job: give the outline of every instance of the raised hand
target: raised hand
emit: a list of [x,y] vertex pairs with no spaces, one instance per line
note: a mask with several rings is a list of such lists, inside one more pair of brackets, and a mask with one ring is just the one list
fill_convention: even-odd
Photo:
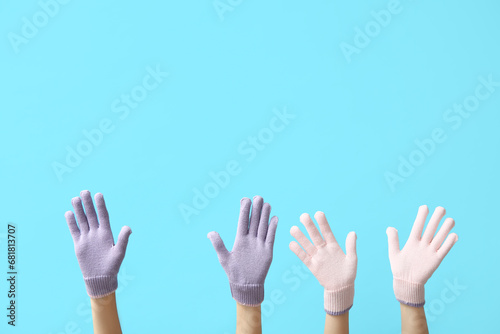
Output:
[[437,233],[435,234],[440,222],[445,215],[446,211],[443,207],[437,207],[434,212],[423,234],[424,227],[429,211],[426,205],[420,207],[409,238],[402,250],[400,250],[398,234],[397,230],[390,226],[387,230],[389,249],[389,256],[393,278],[393,285],[396,298],[400,302],[410,306],[419,307],[423,306],[425,302],[425,296],[424,285],[434,272],[459,238],[455,233],[450,233],[455,224],[453,218],[447,218]]
[[289,247],[309,269],[324,288],[324,307],[326,312],[331,315],[339,315],[348,311],[353,306],[354,290],[354,285],[357,269],[356,240],[356,235],[353,231],[349,233],[346,240],[346,253],[344,253],[335,238],[323,212],[317,212],[315,216],[320,228],[323,238],[309,215],[305,213],[301,215],[300,220],[305,227],[312,241],[307,238],[297,226],[292,227],[290,233],[298,242],[292,241]]
[[207,236],[211,241],[217,253],[220,262],[228,277],[233,298],[240,304],[250,306],[257,306],[261,304],[264,298],[264,282],[272,261],[275,236],[278,219],[275,215],[269,223],[271,208],[269,204],[264,202],[262,197],[256,196],[253,201],[253,206],[251,212],[251,216],[249,219],[250,208],[252,204],[250,198],[243,198],[240,203],[240,214],[236,236],[233,248],[231,252],[227,250],[221,238],[217,232],[210,232]]
[[117,243],[115,245],[109,221],[109,217],[104,200],[103,196],[100,192],[95,195],[95,200],[97,208],[97,214],[89,191],[85,190],[81,192],[80,197],[76,197],[72,199],[72,203],[77,219],[75,221],[75,215],[70,210],[64,214],[74,241],[75,252],[85,281],[87,292],[91,298],[99,298],[113,293],[117,288],[117,275],[121,264],[124,258],[126,249],[131,231],[130,227],[124,226],[119,234]]

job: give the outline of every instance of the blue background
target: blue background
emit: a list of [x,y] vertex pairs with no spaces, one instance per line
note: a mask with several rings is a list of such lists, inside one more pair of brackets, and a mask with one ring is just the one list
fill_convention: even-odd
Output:
[[[2,315],[1,333],[91,333],[90,307],[63,213],[71,209],[70,200],[84,189],[105,194],[115,239],[122,225],[130,225],[133,231],[122,268],[117,296],[121,323],[125,333],[232,333],[235,327],[235,304],[230,295],[227,279],[205,234],[216,229],[229,247],[233,243],[241,198],[262,195],[280,218],[272,265],[267,277],[263,321],[266,333],[322,333],[324,323],[322,288],[312,275],[300,278],[290,270],[301,263],[289,249],[289,230],[303,213],[324,210],[342,247],[348,231],[357,231],[359,256],[355,303],[350,313],[352,333],[397,333],[400,327],[399,304],[394,300],[385,229],[388,225],[398,227],[402,246],[407,237],[419,205],[427,203],[432,210],[441,204],[456,221],[457,243],[426,286],[427,314],[431,333],[486,333],[496,329],[499,293],[498,216],[495,212],[499,202],[500,87],[455,129],[444,118],[447,109],[474,93],[481,76],[500,81],[499,3],[494,0],[475,2],[401,0],[399,14],[348,61],[340,47],[342,42],[354,44],[355,27],[364,28],[373,18],[369,12],[387,8],[389,1],[340,2],[336,1],[233,1],[232,9],[219,16],[211,1],[86,2],[74,1],[60,5],[57,13],[16,51],[8,37],[13,33],[21,35],[24,17],[31,21],[41,8],[37,1],[5,1],[0,4],[0,140],[2,144],[0,240],[4,256],[7,222],[17,225],[19,281],[17,329],[10,328]],[[232,159],[240,163],[241,171],[188,222],[180,213],[180,204],[192,205],[194,188],[201,189],[212,180],[208,173],[222,171]],[[447,138],[407,177],[391,190],[384,173],[397,172],[400,155],[407,158],[418,148],[414,141],[428,139],[435,128],[442,128]],[[86,138],[82,132],[97,128],[103,119],[110,119],[114,128],[78,165],[59,179],[53,169],[54,162],[65,164],[68,146],[73,149]],[[113,111],[112,103],[141,84],[148,70],[157,66],[170,75],[124,118]],[[295,117],[249,161],[237,148],[266,129],[277,111],[285,109]],[[1,303],[6,306],[6,280],[0,282]],[[451,294],[446,282],[457,282],[462,288]],[[283,295],[273,303],[271,291]]]

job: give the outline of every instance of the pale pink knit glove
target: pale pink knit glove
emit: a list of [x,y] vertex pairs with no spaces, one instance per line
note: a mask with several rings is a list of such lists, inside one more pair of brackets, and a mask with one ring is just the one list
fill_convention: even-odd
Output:
[[353,231],[349,233],[346,240],[346,255],[337,242],[332,232],[323,212],[317,212],[315,216],[320,228],[323,238],[308,214],[304,213],[300,218],[301,223],[305,226],[313,242],[312,244],[297,226],[293,226],[290,231],[291,234],[300,244],[305,249],[303,250],[295,240],[290,243],[289,247],[309,269],[319,282],[324,288],[324,307],[326,312],[331,315],[339,315],[348,311],[353,306],[354,290],[354,285],[357,269],[356,240],[356,235]]
[[389,249],[389,256],[393,278],[393,282],[394,292],[397,300],[404,304],[415,307],[420,307],[424,305],[425,301],[424,285],[438,267],[443,259],[448,253],[458,239],[458,236],[454,233],[449,234],[455,223],[452,218],[447,218],[436,235],[434,235],[441,220],[444,216],[446,212],[443,207],[437,207],[432,216],[422,237],[422,233],[429,210],[426,205],[420,207],[409,238],[402,250],[399,247],[398,231],[394,228],[390,226],[387,230]]

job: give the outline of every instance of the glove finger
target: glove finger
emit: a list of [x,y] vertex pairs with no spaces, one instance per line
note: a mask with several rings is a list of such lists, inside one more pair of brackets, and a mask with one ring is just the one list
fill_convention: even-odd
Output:
[[336,239],[332,231],[324,213],[320,211],[317,211],[315,215],[315,219],[316,219],[320,228],[322,234],[324,238],[327,243],[337,243]]
[[271,219],[268,229],[266,238],[265,240],[266,244],[272,247],[273,247],[275,239],[276,232],[278,221],[278,217],[274,216]]
[[269,219],[271,210],[271,207],[269,203],[264,203],[261,214],[258,230],[258,238],[262,240],[265,240],[267,233],[269,223]]
[[242,198],[240,202],[240,212],[238,224],[237,234],[240,235],[245,235],[248,233],[249,217],[250,208],[251,204],[251,200],[248,198]]
[[437,250],[440,248],[446,237],[450,232],[455,225],[455,221],[451,218],[447,218],[438,232],[434,238],[431,243],[435,250]]
[[307,266],[310,261],[310,258],[306,252],[301,248],[297,242],[293,241],[289,243],[289,246],[290,250]]
[[425,204],[419,207],[419,208],[410,236],[411,237],[415,239],[420,240],[421,238],[423,229],[425,224],[426,218],[429,212],[428,208]]
[[126,248],[128,244],[129,237],[132,232],[130,227],[126,226],[123,226],[119,234],[117,242],[115,246],[117,250],[124,254],[125,254]]
[[253,200],[253,204],[252,206],[250,222],[249,231],[250,235],[255,236],[257,236],[257,233],[261,216],[263,204],[263,198],[259,196],[255,196]]
[[388,238],[389,257],[391,257],[396,254],[400,251],[398,232],[394,227],[388,227],[386,231]]
[[80,235],[80,231],[77,225],[75,217],[72,211],[68,211],[65,213],[65,217],[71,234],[73,238],[74,242],[77,241]]
[[356,248],[356,246],[357,236],[355,232],[351,232],[347,235],[346,242],[346,255],[349,257],[357,257]]
[[305,226],[307,231],[313,242],[316,247],[319,247],[325,244],[325,243],[314,223],[310,217],[309,214],[305,213],[300,216],[300,220],[303,225]]
[[458,238],[457,234],[453,233],[452,233],[450,234],[449,234],[442,246],[441,246],[437,252],[440,258],[443,259],[448,253],[454,245],[458,240]]
[[217,232],[213,231],[213,232],[208,233],[207,238],[209,238],[219,258],[220,262],[222,262],[227,256],[229,252],[228,251],[223,241],[220,236]]
[[446,214],[446,210],[442,207],[437,207],[434,212],[425,230],[422,240],[423,241],[427,243],[431,243],[432,240],[441,220],[445,215]]
[[107,230],[110,230],[109,216],[104,199],[102,193],[96,193],[94,197],[96,204],[98,215],[99,224],[100,228],[103,228]]
[[75,212],[80,231],[83,234],[88,233],[89,229],[89,224],[88,226],[87,218],[83,209],[82,203],[80,197],[74,197],[72,200],[72,204]]
[[313,256],[316,252],[317,250],[316,248],[303,233],[297,226],[293,226],[290,231],[290,233],[298,242],[307,253],[309,256]]
[[97,218],[97,215],[95,210],[90,192],[88,190],[84,190],[79,194],[82,199],[90,229],[97,229],[99,226]]

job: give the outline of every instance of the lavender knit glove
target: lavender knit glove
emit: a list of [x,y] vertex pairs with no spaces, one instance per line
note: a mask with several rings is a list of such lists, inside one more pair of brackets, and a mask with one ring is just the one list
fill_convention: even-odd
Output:
[[251,202],[250,198],[242,198],[240,206],[240,214],[235,242],[232,251],[228,252],[221,238],[217,232],[210,232],[207,236],[211,241],[217,253],[219,260],[229,279],[231,292],[233,297],[238,303],[249,306],[258,306],[263,302],[264,296],[264,282],[268,271],[272,261],[274,242],[278,219],[275,215],[268,224],[271,210],[271,206],[263,201],[263,197],[257,196],[254,198],[250,222],[249,217]]
[[[88,295],[92,298],[98,298],[103,297],[112,293],[117,289],[117,275],[121,264],[124,258],[127,245],[131,230],[129,226],[124,226],[119,234],[117,244],[115,245],[109,221],[109,218],[102,193],[96,193],[95,198],[98,214],[97,215],[92,202],[92,198],[89,191],[85,190],[80,193],[80,197],[76,197],[72,199],[72,204],[78,220],[78,227],[73,212],[69,211],[64,214],[74,241],[75,251],[84,279]],[[85,207],[85,213],[82,205],[82,200]]]

